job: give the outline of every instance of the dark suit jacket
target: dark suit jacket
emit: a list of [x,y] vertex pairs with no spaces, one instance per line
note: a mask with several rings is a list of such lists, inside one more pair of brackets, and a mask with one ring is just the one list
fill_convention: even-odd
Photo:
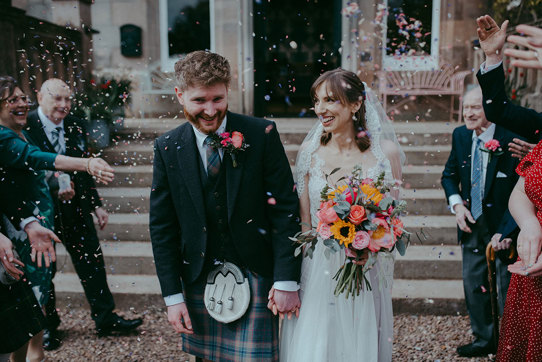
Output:
[[[103,206],[98,194],[94,180],[87,172],[70,172],[70,177],[74,184],[75,197],[70,201],[73,205],[81,208],[82,212],[88,214],[96,208]],[[75,157],[89,157],[88,147],[86,139],[86,131],[82,120],[72,116],[67,116],[64,120],[64,126],[66,146],[66,150],[65,155]],[[29,113],[27,121],[27,131],[32,138],[34,142],[42,151],[56,153],[56,152],[46,135],[36,109]],[[52,177],[49,182],[49,186],[53,194],[53,199],[57,200],[58,185],[56,177]],[[74,217],[76,215],[67,215],[64,212],[61,217],[66,218]]]
[[[221,167],[226,167],[228,216],[231,238],[242,261],[247,268],[266,277],[273,277],[275,281],[298,280],[300,271],[300,259],[294,257],[294,245],[288,238],[299,231],[298,200],[290,167],[274,123],[266,120],[254,118],[227,112],[227,131],[241,131],[250,147],[237,155],[239,165],[234,169],[229,153],[225,152]],[[153,181],[151,193],[150,230],[156,267],[163,295],[167,296],[182,292],[181,278],[184,283],[194,282],[202,272],[208,240],[202,186],[199,168],[201,163],[192,126],[188,122],[156,139],[155,143]],[[275,198],[276,203],[268,202],[269,197]]]
[[480,69],[477,74],[477,77],[483,92],[483,105],[485,114],[488,120],[524,137],[531,143],[537,143],[542,137],[542,113],[539,113],[534,110],[513,104],[508,98],[504,85],[505,80],[504,73],[504,69],[502,65],[482,75]]
[[[488,163],[485,178],[484,197],[482,201],[484,214],[491,234],[501,233],[503,238],[513,236],[517,231],[517,226],[508,209],[509,197],[518,179],[515,169],[518,163],[518,159],[511,157],[510,152],[506,151],[501,156],[492,156]],[[473,131],[469,130],[464,126],[460,126],[453,131],[452,142],[452,149],[443,172],[441,182],[445,192],[447,200],[452,194],[459,194],[470,209],[471,175],[471,155]],[[513,138],[519,136],[499,126],[496,126],[494,137],[503,146],[507,145]],[[458,240],[461,241],[463,233],[458,226]],[[499,172],[507,177],[496,177]]]

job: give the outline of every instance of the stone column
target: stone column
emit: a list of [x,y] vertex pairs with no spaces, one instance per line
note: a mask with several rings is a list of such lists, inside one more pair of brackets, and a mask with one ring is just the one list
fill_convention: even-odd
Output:
[[227,58],[230,63],[232,74],[231,86],[229,96],[229,109],[232,111],[245,114],[253,114],[254,105],[253,76],[254,71],[253,58],[253,29],[252,4],[252,0],[211,0],[210,4],[211,18],[215,20],[211,30],[213,32],[211,36],[214,47],[213,51]]

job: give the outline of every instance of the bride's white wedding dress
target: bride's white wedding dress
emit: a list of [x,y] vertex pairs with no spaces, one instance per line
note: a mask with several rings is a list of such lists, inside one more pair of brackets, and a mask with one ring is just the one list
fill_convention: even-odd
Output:
[[[325,246],[318,242],[312,259],[304,256],[302,265],[300,285],[301,308],[299,318],[285,319],[282,325],[280,347],[280,358],[281,362],[368,361],[391,361],[393,337],[393,317],[391,292],[393,277],[394,255],[380,253],[376,263],[369,273],[372,291],[363,290],[359,296],[346,298],[344,293],[337,297],[333,294],[337,282],[332,278],[344,261],[345,252],[329,253],[329,257],[324,254]],[[320,193],[326,182],[324,170],[330,170],[341,165],[325,165],[324,160],[317,155],[321,125],[313,129],[315,136],[308,136],[303,145],[296,167],[298,191],[301,195],[308,186],[312,227],[316,227],[318,223],[317,213],[320,203]],[[375,179],[384,171],[386,182],[393,182],[391,166],[380,146],[379,132],[373,132],[371,150],[378,162],[370,169],[364,168],[367,177]],[[369,113],[375,110],[368,107],[368,121],[377,119]],[[303,174],[308,174],[308,185],[304,185]]]

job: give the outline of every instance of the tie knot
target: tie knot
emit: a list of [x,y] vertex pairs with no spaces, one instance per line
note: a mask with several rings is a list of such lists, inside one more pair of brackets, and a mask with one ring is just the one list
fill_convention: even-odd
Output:
[[60,127],[57,127],[52,131],[58,134],[60,134],[61,131],[62,133],[63,128],[59,126]]
[[476,143],[478,144],[482,143],[482,141],[479,137],[475,137]]
[[204,143],[204,145],[208,146],[212,144],[213,140],[213,137],[210,135],[209,135],[205,138]]

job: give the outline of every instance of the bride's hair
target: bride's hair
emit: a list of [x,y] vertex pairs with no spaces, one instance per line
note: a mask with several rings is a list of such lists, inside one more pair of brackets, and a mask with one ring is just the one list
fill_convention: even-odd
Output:
[[[352,72],[340,68],[328,71],[319,76],[312,86],[310,90],[311,99],[315,102],[317,89],[325,83],[329,97],[334,100],[338,101],[344,106],[356,103],[361,100],[362,102],[360,108],[353,116],[353,125],[356,143],[359,149],[363,152],[369,148],[371,143],[366,127],[366,118],[365,101],[366,97],[364,83]],[[324,131],[321,136],[320,143],[325,146],[332,138],[332,133]]]

